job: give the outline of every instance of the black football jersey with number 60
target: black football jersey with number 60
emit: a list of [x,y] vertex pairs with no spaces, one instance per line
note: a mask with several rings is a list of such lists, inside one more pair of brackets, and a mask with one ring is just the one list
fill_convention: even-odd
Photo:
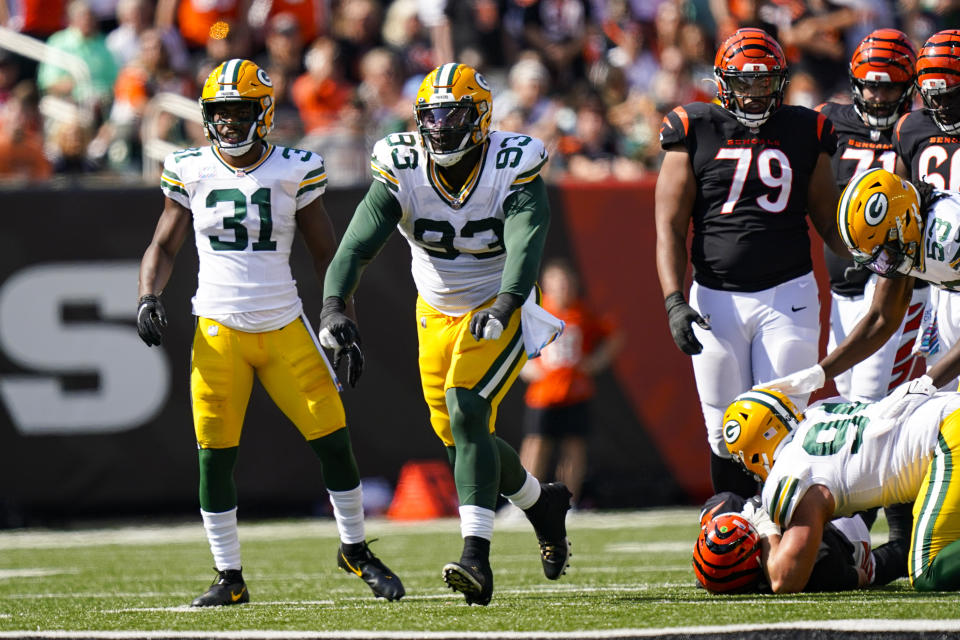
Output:
[[809,272],[812,268],[806,213],[809,183],[820,153],[834,154],[837,142],[833,126],[825,116],[807,108],[795,106],[782,106],[757,130],[748,129],[723,107],[710,103],[692,103],[676,108],[665,116],[660,133],[661,144],[664,150],[679,144],[688,151],[697,183],[697,192],[693,210],[693,237],[691,255],[696,282],[710,288],[735,291],[757,291],[769,288]]
[[911,181],[925,180],[938,189],[960,190],[960,136],[946,134],[938,127],[929,114],[923,111],[916,111],[905,114],[894,127],[894,143],[896,151],[904,163],[909,168]]

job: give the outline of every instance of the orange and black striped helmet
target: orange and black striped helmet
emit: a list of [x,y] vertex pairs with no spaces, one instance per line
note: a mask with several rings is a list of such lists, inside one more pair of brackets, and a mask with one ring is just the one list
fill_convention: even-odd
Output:
[[714,72],[718,87],[718,96],[722,106],[731,112],[743,125],[756,129],[766,122],[774,111],[781,106],[786,85],[787,62],[780,45],[763,30],[754,28],[743,28],[738,30],[721,45],[716,54]]
[[[851,59],[849,73],[853,94],[854,105],[859,115],[868,126],[881,129],[891,128],[902,114],[910,110],[914,90],[917,56],[915,49],[907,35],[897,29],[878,29],[867,35],[858,45]],[[869,100],[863,95],[866,87],[879,89],[889,87],[898,89],[897,97],[886,100]]]
[[762,571],[760,560],[761,551],[759,534],[749,522],[738,513],[724,513],[716,516],[702,527],[694,548],[692,564],[697,581],[710,593],[736,593],[756,590]]
[[960,30],[950,29],[936,33],[929,38],[919,52],[917,64],[917,84],[925,107],[941,130],[950,135],[960,133]]

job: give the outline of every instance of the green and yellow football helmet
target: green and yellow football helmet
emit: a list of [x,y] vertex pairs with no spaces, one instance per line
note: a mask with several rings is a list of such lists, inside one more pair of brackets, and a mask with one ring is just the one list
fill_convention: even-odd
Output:
[[[219,65],[208,77],[203,87],[200,100],[206,137],[218,148],[232,155],[242,155],[258,140],[264,139],[272,129],[275,109],[272,83],[266,72],[251,61],[243,59],[231,59]],[[245,125],[245,133],[239,136],[226,136],[217,129],[225,124],[222,112],[227,105],[234,109],[243,104],[248,109],[232,112],[231,124],[238,126]]]
[[837,222],[840,236],[857,262],[882,276],[890,276],[897,273],[907,275],[913,267],[923,269],[923,253],[922,249],[923,223],[920,211],[920,199],[917,190],[911,183],[884,169],[875,168],[854,176],[842,192],[837,211]]
[[739,459],[749,472],[753,473],[759,480],[764,481],[782,447],[791,440],[803,417],[786,395],[771,389],[756,388],[739,395],[727,409],[723,418],[723,439],[730,454]]
[[492,94],[485,78],[473,68],[459,63],[447,63],[436,68],[425,77],[418,91],[414,108],[415,120],[425,148],[433,160],[441,166],[449,166],[456,163],[470,150],[484,143],[488,138],[492,113]]

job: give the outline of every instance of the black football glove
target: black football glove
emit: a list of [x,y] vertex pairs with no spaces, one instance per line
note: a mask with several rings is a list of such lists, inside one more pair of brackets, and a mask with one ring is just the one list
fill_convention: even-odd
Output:
[[485,309],[475,312],[470,321],[469,327],[471,335],[478,341],[482,339],[495,340],[499,339],[504,329],[508,325],[513,312],[522,305],[523,299],[518,295],[507,293],[500,293],[492,305]]
[[665,298],[665,306],[667,311],[670,330],[673,338],[680,350],[689,355],[699,354],[702,350],[702,344],[696,339],[691,325],[695,322],[703,329],[710,330],[710,324],[685,301],[681,292],[676,291]]
[[338,371],[341,360],[346,357],[347,367],[346,371],[347,381],[351,388],[355,387],[362,373],[364,364],[364,358],[359,343],[353,343],[348,346],[334,350],[334,355],[332,365]]
[[355,387],[363,371],[364,359],[360,346],[361,341],[358,329],[354,321],[345,314],[345,303],[340,297],[330,296],[325,300],[321,310],[320,329],[320,341],[323,346],[332,349],[334,353],[332,365],[335,370],[339,368],[340,362],[346,356],[347,368],[347,382],[351,387]]
[[168,324],[165,310],[159,298],[151,293],[141,297],[138,302],[137,323],[137,330],[140,337],[148,346],[160,346],[162,342],[162,333]]

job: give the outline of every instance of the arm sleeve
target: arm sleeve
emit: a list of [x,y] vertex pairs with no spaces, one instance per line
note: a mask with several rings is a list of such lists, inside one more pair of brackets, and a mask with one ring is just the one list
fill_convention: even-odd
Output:
[[517,295],[524,299],[528,296],[537,279],[544,246],[549,225],[550,213],[546,187],[542,178],[538,177],[527,185],[508,196],[504,203],[505,218],[504,234],[507,256],[501,281],[500,293],[509,293]]
[[358,206],[330,265],[327,270],[324,283],[324,299],[333,296],[346,300],[353,295],[366,265],[375,258],[390,237],[402,215],[400,204],[392,195],[386,185],[374,180],[364,198]]

